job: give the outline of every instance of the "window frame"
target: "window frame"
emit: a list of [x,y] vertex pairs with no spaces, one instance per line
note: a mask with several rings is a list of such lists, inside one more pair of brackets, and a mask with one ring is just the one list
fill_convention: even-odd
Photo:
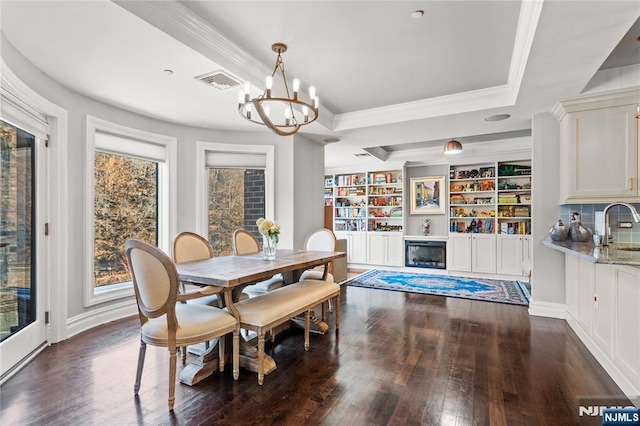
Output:
[[157,134],[121,125],[87,115],[86,120],[85,184],[85,239],[84,306],[87,307],[114,300],[134,296],[132,281],[96,288],[94,284],[94,249],[95,235],[94,206],[95,190],[94,186],[95,170],[95,151],[107,152],[111,154],[142,158],[136,150],[125,146],[106,149],[96,148],[96,133],[103,133],[136,141],[146,144],[158,146],[164,151],[164,161],[153,160],[158,162],[158,247],[166,252],[170,252],[170,244],[172,236],[177,228],[177,204],[176,200],[177,188],[177,139],[173,137]]
[[[251,155],[260,154],[265,155],[265,215],[269,218],[274,218],[275,210],[275,149],[273,145],[245,145],[208,142],[198,141],[196,145],[197,152],[196,153],[197,175],[196,180],[196,231],[201,235],[208,236],[208,169],[206,160],[207,154],[215,153],[244,154]],[[259,169],[261,167],[247,166],[247,168]]]

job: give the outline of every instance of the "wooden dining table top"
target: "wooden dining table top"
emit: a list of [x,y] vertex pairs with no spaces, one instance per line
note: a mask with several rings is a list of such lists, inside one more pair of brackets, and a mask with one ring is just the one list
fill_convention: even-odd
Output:
[[175,263],[180,281],[203,285],[210,285],[222,287],[234,287],[240,285],[253,283],[268,279],[276,274],[312,268],[346,256],[346,252],[333,252],[301,250],[277,249],[276,260],[264,260],[261,252],[252,254],[224,256],[189,262]]

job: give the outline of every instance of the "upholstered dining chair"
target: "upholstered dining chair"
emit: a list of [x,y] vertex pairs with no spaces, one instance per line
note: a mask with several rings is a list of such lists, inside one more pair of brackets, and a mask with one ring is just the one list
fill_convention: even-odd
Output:
[[[260,246],[258,241],[252,234],[245,230],[241,229],[238,229],[233,232],[232,245],[233,253],[237,255],[257,253],[260,251]],[[267,292],[272,291],[283,286],[285,281],[280,273],[267,280],[256,283],[245,288],[244,291],[246,293],[251,297],[263,294]]]
[[[303,250],[320,251],[337,251],[337,240],[333,231],[325,228],[315,231],[307,236],[303,244]],[[300,276],[299,281],[303,281],[309,279],[322,280],[325,272],[325,267],[327,270],[327,275],[324,279],[325,281],[334,282],[334,276],[332,275],[333,263],[313,269],[304,271]],[[323,303],[322,310],[322,315],[323,321],[326,317],[326,309]],[[330,299],[326,305],[331,313],[333,309]]]
[[177,348],[208,341],[217,338],[219,342],[219,370],[224,371],[225,353],[224,335],[233,333],[233,377],[237,380],[239,372],[239,323],[236,318],[224,310],[210,306],[178,303],[180,301],[199,296],[198,292],[179,294],[179,281],[174,262],[159,248],[138,239],[130,239],[125,242],[125,248],[136,297],[141,327],[141,339],[134,392],[137,396],[140,388],[147,344],[168,348],[170,354],[169,367],[169,396],[168,400],[169,410],[173,410],[175,400],[176,358]]
[[[303,245],[303,250],[318,251],[337,251],[337,240],[334,233],[328,229],[324,228],[316,231],[307,236]],[[324,267],[320,267],[318,268],[304,271],[301,275],[300,281],[307,279],[314,279],[321,280],[324,273]],[[328,274],[325,280],[332,282],[334,282],[334,278],[332,274],[332,263],[327,264]]]

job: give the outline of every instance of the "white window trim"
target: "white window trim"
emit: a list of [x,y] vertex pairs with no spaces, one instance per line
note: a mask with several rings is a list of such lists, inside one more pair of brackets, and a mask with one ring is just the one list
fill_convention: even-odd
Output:
[[[33,90],[13,72],[4,60],[0,58],[0,64],[2,85],[3,89],[10,89],[21,102],[48,118],[50,150],[48,157],[47,181],[49,193],[47,221],[50,225],[50,233],[46,247],[47,251],[46,268],[44,272],[48,278],[47,287],[39,289],[47,293],[48,303],[47,308],[50,312],[50,322],[47,328],[47,340],[52,343],[56,343],[67,338],[67,329],[68,261],[69,230],[68,216],[68,140],[68,115],[67,110],[51,102]],[[0,106],[3,110],[9,105],[5,102],[1,102]],[[15,114],[11,114],[15,119]]]
[[208,175],[206,163],[206,159],[207,153],[215,152],[219,152],[255,154],[264,154],[266,157],[266,179],[265,184],[266,198],[265,213],[267,217],[273,218],[275,213],[275,163],[274,158],[275,149],[273,145],[248,145],[217,143],[198,141],[196,145],[196,168],[197,172],[196,183],[196,232],[201,235],[208,236]]
[[85,258],[84,303],[85,307],[134,295],[132,283],[116,285],[108,289],[95,289],[94,284],[94,196],[95,138],[96,131],[100,131],[159,145],[166,149],[166,157],[159,173],[162,182],[158,196],[158,210],[159,214],[158,233],[158,246],[168,254],[170,250],[170,241],[177,228],[177,204],[176,200],[177,188],[177,138],[156,134],[124,126],[87,115],[86,120],[85,184]]

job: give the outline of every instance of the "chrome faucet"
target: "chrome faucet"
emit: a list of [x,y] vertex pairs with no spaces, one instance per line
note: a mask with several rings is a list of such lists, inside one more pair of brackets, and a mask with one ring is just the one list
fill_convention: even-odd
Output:
[[609,227],[608,212],[611,207],[618,205],[627,207],[631,212],[633,221],[636,223],[640,223],[640,215],[633,205],[626,203],[620,202],[616,202],[608,205],[604,208],[603,213],[603,221],[602,228],[599,232],[603,237],[602,245],[608,245],[609,233]]

